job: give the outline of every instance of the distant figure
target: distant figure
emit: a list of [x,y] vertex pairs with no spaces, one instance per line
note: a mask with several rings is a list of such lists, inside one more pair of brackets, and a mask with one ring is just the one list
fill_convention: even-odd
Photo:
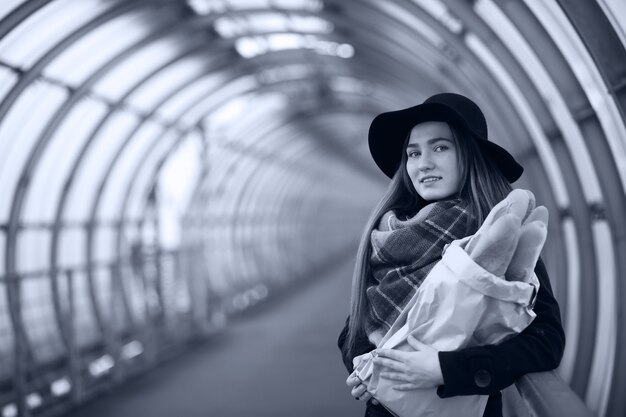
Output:
[[[534,197],[529,191],[512,189],[511,184],[523,174],[523,168],[505,149],[488,140],[487,127],[483,113],[473,101],[459,94],[443,93],[432,96],[417,106],[378,115],[369,128],[369,146],[374,161],[392,182],[372,214],[362,235],[353,276],[351,310],[338,341],[345,365],[351,374],[346,381],[356,399],[367,402],[365,416],[393,416],[391,410],[403,417],[414,415],[502,416],[502,390],[526,373],[552,370],[560,364],[565,342],[558,305],[553,295],[545,267],[538,255],[546,236],[547,209],[534,206]],[[490,297],[461,297],[465,290],[454,284],[473,277],[452,277],[440,271],[445,265],[456,265],[461,257],[477,274],[475,278],[491,292],[509,294],[501,304]],[[416,397],[427,394],[446,409],[448,414],[422,408],[399,412],[391,406],[407,407],[428,402]],[[475,408],[465,406],[458,396],[475,396]],[[472,303],[480,303],[473,318],[462,309],[472,308]],[[526,305],[516,304],[515,295],[526,300]],[[393,349],[385,348],[396,338]]]

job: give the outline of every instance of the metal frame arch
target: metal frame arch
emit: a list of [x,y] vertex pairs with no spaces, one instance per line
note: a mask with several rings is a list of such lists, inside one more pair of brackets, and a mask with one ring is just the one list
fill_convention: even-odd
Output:
[[31,15],[54,0],[32,0],[25,2],[12,11],[0,21],[0,39],[4,38],[5,35],[14,29]]
[[[68,176],[66,181],[63,186],[61,195],[56,210],[51,245],[51,249],[52,269],[55,270],[57,261],[56,254],[58,251],[58,243],[61,221],[66,204],[68,196],[74,182],[75,176],[82,164],[84,156],[100,130],[118,110],[124,107],[123,103],[126,96],[117,104],[112,106],[109,112],[94,128],[90,137],[86,139],[81,150],[78,154]],[[92,300],[91,305],[97,318],[100,315],[99,304],[96,300],[93,283],[89,286]],[[172,61],[173,62],[185,56],[189,53],[198,52],[206,47],[198,48],[195,44],[190,50],[186,50]],[[153,74],[159,71],[162,67],[153,70]],[[102,323],[105,322],[101,317],[97,322]],[[135,90],[131,89],[128,93],[129,95]],[[164,66],[168,66],[167,62]]]
[[[86,248],[87,262],[88,266],[93,264],[93,240],[94,232],[93,227],[96,223],[95,218],[99,204],[111,172],[114,168],[123,151],[135,135],[144,124],[140,122],[131,131],[115,153],[103,174],[97,188],[96,196],[92,202],[90,212],[88,223],[87,235],[86,239],[87,243]],[[159,103],[155,107],[152,111],[147,114],[142,116],[141,120],[145,121],[151,119],[156,113],[159,106],[177,93],[177,91],[172,91]],[[196,52],[195,47],[192,51],[188,51],[166,64],[163,68],[185,57],[188,52]],[[169,127],[165,127],[164,132],[170,129],[176,123],[168,123]],[[88,271],[89,281],[93,280],[91,268]],[[188,83],[193,83],[195,79],[187,80]],[[153,75],[160,71],[160,69],[150,74]],[[137,89],[132,89],[128,94],[133,92]],[[93,138],[97,132],[94,132]]]
[[[584,43],[603,79],[609,94],[613,99],[621,114],[622,124],[626,118],[626,85],[623,81],[626,73],[626,66],[624,62],[626,51],[624,47],[600,6],[594,2],[587,4],[574,4],[570,2],[558,1],[560,6]],[[595,402],[601,416],[608,412],[616,415],[623,414],[626,409],[626,401],[620,393],[626,385],[626,377],[614,371],[606,389],[609,393],[600,394],[600,398],[591,399],[599,396],[588,393],[588,398]],[[624,197],[607,208],[611,219],[611,224],[618,222],[619,228],[617,236],[613,235],[612,240],[618,252],[626,247],[626,226],[621,218],[624,204]],[[620,314],[619,310],[612,314],[619,314],[617,328],[617,346],[626,344],[626,323],[623,307]],[[626,355],[620,350],[616,354],[616,361],[618,369],[622,369],[626,364]],[[621,257],[616,257],[616,264],[617,271],[626,271],[626,261]],[[620,281],[616,280],[614,287],[621,294],[626,294],[626,286],[620,286]],[[602,32],[594,29],[598,27],[603,27]],[[614,192],[616,198],[622,193]]]
[[[20,215],[23,202],[31,173],[43,152],[42,143],[46,142],[52,132],[51,125],[57,126],[71,106],[66,104],[71,100],[72,94],[65,104],[56,111],[44,133],[35,143],[20,176],[12,202],[7,233],[6,261],[6,269],[8,273],[13,273],[15,269],[15,253],[18,229],[17,222]],[[49,51],[26,72],[22,75],[0,105],[0,121],[4,118],[9,108],[21,94],[40,74],[44,67],[63,51],[67,47],[93,28],[103,24],[129,10],[133,9],[136,5],[132,7],[127,6],[109,10],[68,36]],[[59,293],[56,287],[56,280],[50,280],[53,296]],[[19,299],[19,291],[15,294]],[[19,311],[19,302],[16,306]],[[64,334],[61,326],[61,334]]]
[[[26,72],[22,74],[0,104],[0,123],[4,118],[10,108],[25,89],[38,77],[44,66],[60,53],[62,49],[78,39],[86,31],[78,31],[45,54],[43,58]],[[21,367],[24,358],[19,355],[24,355],[29,351],[27,338],[21,323],[21,317],[12,317],[17,329],[16,338],[18,356],[16,356],[16,378],[19,386],[24,386],[23,375],[25,371]],[[7,275],[13,275],[15,268],[14,260],[15,240],[18,232],[15,214],[13,214],[7,228],[7,238],[5,259]],[[3,20],[3,22],[10,22],[3,29],[8,32],[24,20],[29,14],[34,12],[48,3],[47,1],[25,3]],[[21,307],[19,291],[19,286],[16,282],[14,285],[9,285],[8,298],[9,303],[12,307],[11,311],[21,311]],[[109,15],[107,14],[95,19],[90,22],[95,26],[106,19]],[[24,407],[23,400],[18,405],[18,411],[23,411]],[[16,192],[21,189],[19,184],[26,185],[22,180],[18,185]],[[119,10],[133,9],[128,6]],[[18,397],[23,398],[23,393],[19,393]],[[14,16],[14,20],[6,20]]]
[[[152,41],[152,35],[119,54],[117,59],[109,61],[105,66],[96,71],[84,85],[80,89],[76,90],[76,96],[80,96],[84,93],[87,93],[88,88],[93,84],[94,80],[103,74],[111,67],[124,57],[134,52],[135,50]],[[93,285],[89,285],[92,291],[92,301],[94,309],[94,314],[98,323],[101,327],[106,325],[103,319],[97,307],[101,304],[95,300],[93,291]],[[165,32],[152,34],[157,38],[164,33],[171,33],[171,30],[176,30],[180,28],[167,27]],[[56,245],[51,252],[52,261],[51,265],[56,265]],[[51,282],[54,288],[56,282],[56,269],[52,269]],[[53,129],[49,129],[42,137],[47,139],[51,137]],[[104,331],[104,340],[105,344],[112,339],[106,336],[106,331]],[[57,230],[57,236],[60,229],[60,222],[54,225]],[[63,115],[59,110],[58,117],[59,124]],[[66,103],[68,111],[74,103]],[[58,296],[58,289],[53,289],[53,294]],[[125,315],[132,321],[130,312]],[[18,204],[18,201],[13,202]],[[127,306],[127,303],[122,304]],[[75,100],[78,102],[79,98]]]
[[[67,195],[73,184],[73,181],[83,161],[83,158],[93,141],[104,126],[110,121],[111,117],[121,110],[125,109],[125,100],[143,84],[139,83],[135,87],[131,89],[122,97],[118,103],[112,106],[110,110],[100,122],[93,130],[91,137],[86,140],[73,165],[67,180],[63,188],[63,195],[60,200],[55,218],[57,223],[62,217]],[[176,56],[171,60],[153,70],[144,80],[149,79],[160,72],[164,69],[189,56],[204,51],[206,47],[193,44],[190,49],[182,51],[182,53]],[[151,116],[149,115],[142,115],[142,119],[146,120]]]
[[[120,218],[125,218],[125,214],[131,189],[133,188],[136,179],[145,162],[149,158],[144,154],[139,163],[135,168],[135,173],[130,177],[134,179],[127,184],[125,192],[122,193],[123,197],[122,203],[120,209]],[[117,257],[120,258],[121,245],[119,244],[122,234],[123,222],[119,222],[116,227],[115,236],[115,240],[118,244],[117,248],[118,250]],[[156,142],[165,135],[179,123],[179,118],[168,125],[155,140]],[[188,106],[187,109],[182,111],[179,117],[183,117],[188,110],[202,103],[206,98],[202,97],[195,100],[195,102]],[[102,194],[103,187],[102,187],[92,207],[92,212],[90,218],[93,220],[97,209],[98,203]],[[173,140],[173,146],[177,145],[179,139],[186,136],[187,132],[197,128],[195,125],[190,128],[184,129],[180,132],[178,139]],[[168,100],[162,100],[162,103],[153,109],[153,113],[155,113],[161,105]],[[109,175],[104,175],[102,184],[106,184]],[[173,91],[170,97],[175,95],[177,93]],[[194,82],[198,79],[190,80],[190,82]],[[89,241],[91,241],[93,237],[89,237]],[[239,79],[239,77],[235,77],[232,79]],[[134,135],[130,134],[129,139]]]
[[137,0],[137,2],[118,5],[119,7],[110,9],[93,19],[88,23],[77,30],[58,43],[44,55],[40,59],[37,63],[33,64],[29,70],[20,75],[18,82],[13,87],[10,92],[6,94],[3,100],[0,104],[0,123],[4,118],[8,110],[27,87],[40,76],[43,69],[53,60],[72,44],[81,39],[81,37],[98,27],[117,17],[129,12],[135,9],[139,9],[142,3],[150,3],[152,0]]
[[[25,403],[25,395],[23,391],[26,386],[26,356],[30,351],[30,346],[25,330],[21,315],[17,316],[13,313],[21,310],[20,282],[13,282],[7,286],[7,295],[8,301],[11,306],[11,318],[15,327],[15,378],[17,394],[17,411],[21,413],[28,413]],[[21,94],[34,80],[40,76],[40,72],[47,63],[66,46],[73,42],[83,33],[78,30],[50,50],[33,66],[27,71],[23,73],[11,90],[0,104],[0,120],[4,119],[10,107]],[[15,268],[15,255],[18,226],[15,218],[16,214],[15,205],[12,205],[10,221],[7,228],[6,263],[7,276],[13,276]],[[32,13],[48,2],[30,2],[23,5],[8,17],[16,16],[20,13],[24,13],[21,18],[13,21],[13,25],[3,26],[4,30],[10,30],[26,18],[26,11]],[[53,303],[59,321],[59,312],[57,298],[58,291],[55,287],[56,281],[51,280]],[[105,20],[109,13],[105,13],[89,22],[96,27],[100,19]],[[58,326],[61,338],[64,343],[68,342],[66,333],[63,326]],[[26,185],[26,181],[20,181],[15,192],[18,195]],[[31,156],[37,151],[31,150]]]
[[[320,12],[314,13],[307,11],[290,11],[274,10],[278,12],[320,16],[341,26],[345,26],[350,28],[346,32],[352,32],[356,29],[354,23],[357,21],[359,30],[363,29],[361,35],[367,35],[377,28],[372,28],[365,19],[360,21],[354,19],[355,14],[337,14],[336,11],[330,12],[323,10]],[[359,43],[360,38],[353,37],[349,37],[345,34],[330,33],[317,35],[321,38],[336,39],[352,43],[360,51],[373,48],[375,43],[367,42],[363,42]],[[244,9],[246,10],[228,11],[211,15],[205,16],[206,21],[210,22],[226,15],[252,14],[257,13],[268,12],[268,9]],[[255,35],[243,34],[226,39],[232,42],[237,39]],[[407,68],[405,77],[399,77],[398,80],[403,81],[410,79],[410,73]],[[383,31],[376,30],[381,38],[389,36]],[[263,55],[249,59],[248,61],[253,62],[259,59],[263,59]],[[396,70],[405,68],[402,62],[398,62],[399,65],[395,66]],[[415,60],[414,64],[418,65],[424,65],[424,62],[420,60]],[[389,48],[379,49],[380,53],[386,54]],[[393,55],[388,55],[391,61],[397,58]],[[390,42],[387,47],[395,45],[395,42]],[[369,60],[370,64],[378,62],[375,60]],[[277,32],[266,32],[265,34],[279,33]],[[433,47],[433,51],[442,52]],[[346,22],[353,23],[349,27]],[[386,73],[381,66],[382,73]],[[357,9],[351,12],[361,11]],[[392,17],[384,16],[390,19]],[[273,52],[276,54],[282,52]],[[388,67],[384,69],[388,71]]]
[[[548,4],[542,5],[531,2],[526,2],[527,6],[532,9],[533,14],[540,20],[543,26],[549,33],[553,41],[558,45],[583,88],[604,130],[611,149],[615,155],[622,154],[620,144],[616,143],[616,132],[623,131],[623,116],[621,121],[611,120],[615,117],[611,107],[611,103],[602,104],[595,88],[600,88],[603,92],[605,83],[600,75],[596,75],[597,69],[587,54],[589,53],[584,46],[577,46],[580,42],[578,38],[579,34],[568,28],[572,24],[559,7]],[[618,212],[623,211],[619,208],[624,205],[617,201],[623,193],[619,191],[607,194],[607,213],[617,227],[617,233],[623,234],[624,227],[620,224],[623,220]],[[623,172],[617,175],[602,172],[606,170],[608,164],[597,164],[600,171],[607,181],[603,181],[603,186],[607,187],[621,175],[623,184]],[[599,147],[592,147],[591,151],[595,153],[594,160],[611,160],[610,153],[606,150],[598,155],[595,151]],[[599,135],[591,132],[597,131],[591,121],[587,121],[586,132],[590,137]],[[624,246],[623,239],[615,238],[614,247]],[[617,362],[623,362],[624,358],[618,353]],[[625,383],[621,382],[613,385],[613,389]],[[621,330],[622,340],[626,333]],[[574,62],[583,62],[575,67]],[[596,212],[598,208],[592,208],[591,212]],[[620,407],[626,406],[623,402]],[[624,261],[620,258],[617,262]],[[595,7],[596,4],[588,6]],[[618,285],[619,281],[614,284]]]
[[[373,29],[366,21],[356,21],[351,17],[351,23],[355,23],[352,30],[356,27],[363,30],[358,39],[354,38],[346,38],[346,42],[351,42],[357,50],[357,53],[353,59],[359,60],[359,56],[362,56],[365,51],[378,50],[377,56],[386,56],[389,62],[397,61],[397,65],[393,67],[396,71],[389,71],[389,68],[378,64],[379,59],[371,59],[367,62],[370,67],[373,65],[380,67],[380,73],[389,76],[397,71],[398,69],[406,73],[404,77],[397,77],[398,81],[405,83],[414,76],[406,67],[404,62],[397,60],[397,56],[389,52],[391,46],[395,45],[391,38],[384,32],[379,32],[381,36],[376,36],[372,35]],[[267,55],[277,55],[288,56],[293,51],[283,51],[265,55],[261,55],[247,60],[247,62],[254,64],[258,62],[262,63],[267,57]],[[386,48],[378,47],[380,38],[388,38],[390,41]],[[414,64],[419,67],[423,65],[422,60],[415,60]],[[407,37],[410,37],[411,33],[407,32]],[[367,42],[368,38],[374,42]],[[397,47],[399,51],[403,48]],[[425,75],[429,72],[425,70]],[[431,75],[435,71],[430,71]],[[324,57],[316,57],[320,59]],[[397,55],[404,55],[400,53]]]
[[[279,169],[280,170],[289,168],[288,167],[288,165],[282,166],[288,162],[286,160],[285,163],[282,162],[279,164],[272,164],[273,167],[275,165],[275,169]],[[245,154],[250,156],[254,159],[260,164],[262,162],[257,160],[259,160],[259,157],[262,160],[266,157],[261,157],[258,156],[258,152],[255,152],[253,155]],[[266,170],[261,170],[260,175],[264,175],[264,174]],[[227,255],[230,256],[232,255],[232,251],[228,251]],[[223,172],[229,171],[231,171],[225,168],[225,169],[220,170]],[[236,149],[237,153],[241,152],[242,151],[238,148]],[[224,208],[224,202],[222,202],[221,206],[223,210]],[[233,160],[232,159],[231,164],[235,163],[237,162]],[[279,122],[277,126],[282,126]],[[297,177],[301,177],[301,175],[297,175]],[[230,219],[234,216],[229,216]],[[258,132],[254,132],[259,134],[261,134]],[[206,233],[208,234],[208,229]],[[237,206],[236,203],[235,206]]]
[[[251,176],[251,172],[252,173],[256,171],[251,167],[248,172],[249,172]],[[248,182],[244,182],[244,187],[250,184],[249,180]],[[262,170],[263,171],[258,173],[261,175],[264,175],[265,170]],[[240,189],[238,194],[241,198],[242,194],[242,193]],[[235,207],[239,207],[241,205],[234,204]],[[255,176],[254,179],[258,179],[259,177],[260,176]],[[279,169],[277,165],[276,169]],[[235,200],[238,201],[240,200]],[[280,126],[282,126],[281,124]],[[286,166],[285,168],[287,168]],[[247,193],[246,195],[248,195]]]
[[[39,140],[48,143],[56,129],[60,124],[62,119],[65,115],[61,114],[61,110],[67,109],[68,113],[72,107],[82,99],[83,94],[88,94],[92,85],[111,68],[118,64],[123,59],[148,44],[161,37],[181,29],[181,26],[166,26],[163,31],[157,31],[120,53],[117,57],[95,72],[81,88],[75,91],[77,98],[73,101],[68,99],[67,108],[65,106],[60,109],[58,115],[58,124],[53,120],[47,131]],[[71,177],[65,180],[61,189],[60,198],[55,213],[55,222],[53,226],[53,235],[50,253],[52,270],[56,270],[56,260],[58,237],[61,227],[60,219],[62,209],[65,203],[65,199],[73,178]],[[87,135],[86,142],[77,155],[77,159],[80,160],[94,135]],[[115,105],[102,120],[94,126],[96,132],[115,110]],[[99,311],[94,311],[101,327],[103,322]],[[70,171],[70,176],[75,173],[75,167],[79,164],[75,163]],[[38,155],[43,155],[43,149]],[[51,281],[56,282],[54,276]]]
[[[626,85],[623,80],[626,73],[626,50],[601,7],[595,2],[588,2],[578,3],[559,0],[558,3],[569,19],[588,49],[603,77],[611,95],[622,112],[622,119],[626,118]],[[606,30],[600,31],[594,29],[600,26]]]
[[[577,220],[577,230],[583,233],[583,241],[591,240],[591,223],[585,220],[588,208],[592,204],[599,198],[601,199],[597,178],[592,177],[593,181],[587,189],[580,176],[589,174],[587,169],[583,175],[575,157],[572,153],[572,143],[567,150],[563,145],[567,145],[567,139],[563,135],[568,132],[555,130],[550,139],[553,149],[559,155],[560,167],[564,178],[578,178],[578,181],[568,181],[567,185],[570,196],[570,207],[573,213],[579,213],[573,217]],[[595,293],[593,284],[586,280],[583,284],[588,288],[581,293],[587,298],[582,301],[582,305],[594,306]],[[590,339],[583,341],[578,341],[579,355],[591,355],[593,343]],[[594,313],[585,316],[581,322],[583,333],[587,333],[594,328]],[[582,268],[591,273],[592,265],[598,265],[594,258],[588,254],[583,261]],[[523,91],[527,99],[529,95],[535,95],[537,101],[543,101],[533,85]],[[590,364],[589,360],[578,360],[578,364]],[[543,131],[550,131],[555,128],[548,126],[543,126]],[[587,378],[583,376],[575,380],[587,382]],[[505,66],[510,65],[517,66],[515,62],[510,63],[501,63]],[[558,125],[558,120],[554,118],[551,124],[556,123],[559,128],[564,128]],[[510,49],[507,45],[503,45],[509,54]],[[511,76],[514,80],[516,75],[510,72]],[[528,77],[532,77],[534,73],[528,73]],[[592,272],[590,276],[597,276]],[[534,85],[535,80],[530,78]],[[518,79],[515,84],[520,84]],[[592,187],[595,183],[596,188]],[[585,230],[587,238],[585,238]],[[588,331],[584,331],[585,327]]]
[[[457,48],[459,53],[463,55],[466,61],[469,65],[478,67],[483,68],[482,74],[486,73],[485,69],[482,63],[475,56],[472,52],[467,50],[467,46],[462,43],[460,38],[451,34],[446,30],[442,30],[439,34],[442,38],[447,40]],[[484,94],[484,90],[477,95],[482,97]],[[492,100],[487,100],[488,103]],[[417,7],[415,4],[413,7]]]

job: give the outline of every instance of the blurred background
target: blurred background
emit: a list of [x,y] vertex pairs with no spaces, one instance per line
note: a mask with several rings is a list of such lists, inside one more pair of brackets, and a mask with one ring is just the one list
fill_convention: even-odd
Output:
[[626,2],[617,0],[1,0],[0,11],[0,417],[73,415],[106,416],[360,416],[364,406],[350,397],[336,339],[348,313],[353,260],[361,228],[388,181],[370,159],[366,132],[375,114],[414,105],[441,91],[459,92],[473,98],[486,113],[492,140],[508,148],[527,169],[515,186],[530,189],[551,214],[549,234],[543,256],[560,306],[568,343],[558,372],[529,376],[505,394],[507,415],[565,415],[626,416],[626,217]]

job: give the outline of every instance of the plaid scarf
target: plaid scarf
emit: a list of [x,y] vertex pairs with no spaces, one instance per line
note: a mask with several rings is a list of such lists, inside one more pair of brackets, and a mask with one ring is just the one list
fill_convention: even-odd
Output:
[[467,209],[468,204],[458,199],[451,199],[428,204],[412,217],[405,220],[398,219],[392,210],[382,216],[378,226],[371,232],[371,242],[372,252],[370,260],[371,277],[366,292],[370,308],[365,321],[365,332],[372,343],[377,344],[392,325],[435,264],[441,259],[444,246],[454,240],[462,238],[476,231],[476,225]]

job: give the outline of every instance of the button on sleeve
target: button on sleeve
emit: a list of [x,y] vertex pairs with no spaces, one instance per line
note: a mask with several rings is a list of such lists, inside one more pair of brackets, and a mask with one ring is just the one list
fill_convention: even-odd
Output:
[[490,372],[485,369],[480,369],[475,372],[474,377],[474,381],[477,387],[481,388],[485,388],[488,387],[492,380]]

